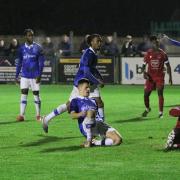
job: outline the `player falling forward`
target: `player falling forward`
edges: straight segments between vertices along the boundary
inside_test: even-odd
[[[169,133],[167,141],[165,148],[165,150],[180,149],[180,107],[174,107],[176,108],[172,108],[169,112],[170,115],[174,117],[178,117],[176,125],[174,129]]]
[[[81,134],[86,137],[86,142],[82,145],[85,147],[91,147],[92,145],[99,146],[105,145],[106,146],[116,145],[120,145],[122,141],[122,138],[118,131],[101,121],[96,121],[95,119],[98,107],[97,106],[96,102],[93,98],[89,98],[90,90],[90,84],[88,79],[80,79],[78,83],[79,96],[73,99],[72,100],[70,104],[70,112],[72,119],[78,119],[78,123]],[[93,139],[98,136],[101,136],[101,140],[99,140]]]
[[[20,46],[19,51],[18,60],[16,68],[16,83],[19,83],[18,77],[21,71],[20,87],[21,91],[20,113],[21,114],[17,117],[17,121],[24,121],[25,110],[26,108],[27,103],[27,99],[29,88],[31,88],[34,96],[34,100],[36,111],[36,119],[40,121],[40,111],[41,101],[39,96],[40,84],[41,77],[44,65],[44,60],[45,60],[43,55],[41,46],[33,41],[34,33],[32,29],[25,29],[24,33],[26,40],[24,44]]]
[[[152,91],[156,89],[157,87],[157,91],[159,100],[159,118],[163,118],[163,111],[164,99],[163,95],[164,85],[164,79],[165,75],[164,70],[164,64],[166,64],[167,68],[167,72],[169,75],[169,84],[172,85],[172,81],[171,68],[169,63],[168,58],[165,52],[159,48],[160,44],[159,45],[159,41],[156,36],[152,36],[151,35],[150,40],[152,44],[152,49],[148,50],[147,53],[144,58],[143,70],[144,72],[144,77],[146,80],[144,88],[144,103],[146,108],[142,115],[144,117],[148,116],[147,115],[151,110],[149,101],[149,97]],[[148,65],[148,69],[147,72],[145,71],[146,67],[146,65]]]
[[[90,47],[87,49],[85,51],[81,57],[79,68],[74,80],[74,85],[69,100],[66,104],[62,104],[60,105],[49,114],[48,115],[41,118],[43,125],[43,129],[47,134],[48,130],[48,125],[51,119],[65,112],[69,109],[69,105],[72,99],[78,96],[79,92],[77,87],[79,79],[85,78],[89,79],[91,85],[91,89],[90,96],[97,100],[96,101],[98,105],[98,120],[104,121],[104,104],[102,100],[100,95],[99,86],[103,88],[104,85],[102,77],[96,67],[98,58],[97,55],[97,51],[100,50],[102,39],[100,35],[96,34],[91,34],[93,35],[88,36],[87,41]]]

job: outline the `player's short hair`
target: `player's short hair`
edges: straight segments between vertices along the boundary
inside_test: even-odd
[[[157,36],[153,35],[152,36],[151,35],[149,39],[151,40],[149,41],[157,41],[158,40]]]
[[[33,34],[34,34],[34,31],[33,30],[28,28],[29,29],[25,29],[24,32],[25,37],[29,31],[30,32]]]
[[[91,41],[95,38],[99,38],[102,42],[102,37],[98,34],[92,34],[88,36],[87,39],[87,43],[90,47],[91,44]]]
[[[90,84],[89,80],[85,78],[83,78],[78,81],[78,86],[84,84],[85,83]]]

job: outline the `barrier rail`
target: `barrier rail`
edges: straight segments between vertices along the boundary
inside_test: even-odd
[[[98,61],[97,67],[104,79],[105,83],[110,84],[144,84],[144,81],[142,71],[143,58],[139,57],[121,57],[123,58],[117,57],[100,57]],[[45,66],[42,76],[42,83],[50,84],[53,83],[72,83],[75,75],[78,69],[80,57],[67,57],[49,56],[46,57]],[[15,76],[15,69],[16,71],[15,65],[10,65],[13,63],[8,63],[8,57],[0,57],[0,83],[9,83],[14,82]],[[169,57],[170,65],[171,63],[172,72],[173,84],[180,85],[180,57]],[[166,85],[168,82],[168,75],[166,75],[165,79]]]

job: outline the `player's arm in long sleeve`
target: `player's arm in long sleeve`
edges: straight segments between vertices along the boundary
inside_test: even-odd
[[[168,42],[172,45],[176,46],[180,46],[180,41],[175,40],[170,38],[166,35],[164,33],[163,38],[163,39],[168,40]]]
[[[144,79],[148,79],[148,73],[146,71],[146,63],[144,62],[142,66],[142,71]]]
[[[146,79],[150,80],[151,78],[149,74],[147,73],[149,72],[146,72],[147,59],[147,55],[145,55],[144,58],[144,62],[142,67],[142,71],[144,79]]]
[[[78,112],[78,108],[77,101],[74,99],[73,99],[70,104],[70,115],[72,119],[77,119],[81,117],[85,117],[86,115],[86,111]]]
[[[176,40],[168,38],[169,41],[171,45],[178,46],[180,46],[180,42]]]
[[[22,62],[23,58],[22,57],[21,48],[19,48],[18,53],[18,60],[16,66],[16,78],[15,76],[16,80],[17,80],[21,70],[22,66]]]
[[[101,84],[101,83],[100,79],[96,78],[91,71],[91,67],[90,69],[92,62],[92,56],[90,53],[89,55],[85,55],[84,58],[83,62],[84,66],[84,73],[87,78],[92,82],[97,85],[100,84]]]
[[[103,78],[98,70],[98,69],[95,68],[94,71],[95,75],[96,73],[96,78],[100,79],[103,83]]]
[[[92,82],[97,85],[100,84],[101,84],[100,80],[94,76],[91,72],[89,67],[87,66],[84,67],[85,76]]]
[[[70,114],[72,119],[77,119],[81,117],[85,117],[87,113],[86,111],[82,111],[78,113],[77,113],[74,111],[70,112]]]

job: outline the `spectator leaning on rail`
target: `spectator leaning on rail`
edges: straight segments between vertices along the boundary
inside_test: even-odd
[[[131,35],[127,35],[126,38],[126,39],[122,47],[121,52],[124,57],[134,57],[135,56],[137,52],[136,51],[136,47],[134,43],[133,42],[132,36]]]
[[[65,34],[64,36],[63,34],[62,40],[59,44],[58,47],[58,51],[61,56],[70,56],[71,54],[71,45],[69,37]]]
[[[105,56],[115,56],[119,55],[119,50],[116,43],[114,43],[113,38],[112,36],[107,36],[103,45],[102,46],[101,50],[101,54]]]

